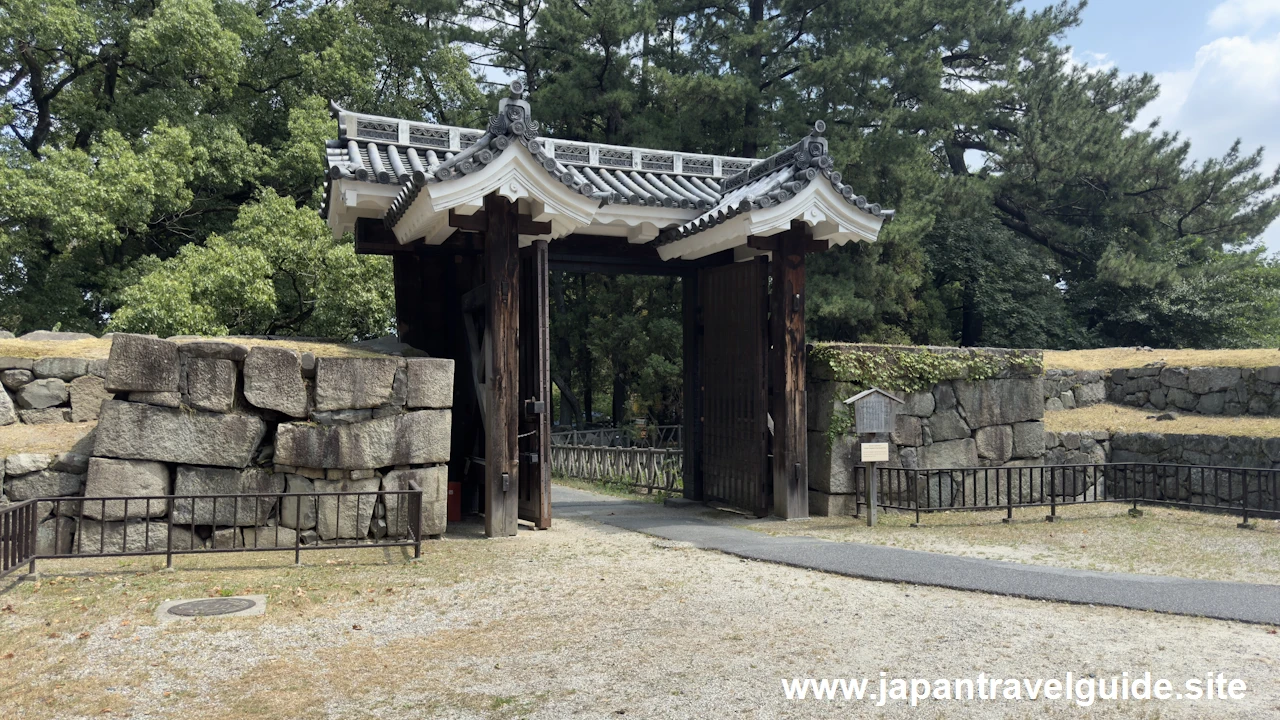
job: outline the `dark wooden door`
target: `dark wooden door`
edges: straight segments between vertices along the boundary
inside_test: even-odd
[[[702,315],[703,461],[704,496],[762,516],[768,515],[772,500],[768,453],[767,378],[767,264],[752,260],[700,271],[698,282]]]
[[[518,500],[519,518],[531,522],[539,529],[549,528],[551,521],[550,472],[550,417],[551,409],[548,286],[548,248],[546,240],[538,240],[520,252],[520,351],[519,396],[520,400]]]

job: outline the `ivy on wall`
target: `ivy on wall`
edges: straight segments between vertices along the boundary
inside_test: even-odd
[[[908,393],[929,390],[939,383],[953,380],[980,381],[1003,377],[1038,377],[1042,372],[1042,355],[1041,351],[1001,350],[997,351],[969,348],[902,347],[832,343],[821,343],[813,345],[809,354],[810,371],[815,377],[852,384],[860,389],[876,387],[901,393]],[[850,406],[834,410],[826,435],[829,446],[842,436],[855,431],[854,411]]]
[[[1036,377],[1042,372],[1042,354],[1038,351],[1004,350],[997,352],[982,349],[922,348],[825,343],[814,345],[809,354],[809,361],[816,372],[837,381],[850,382],[865,388],[874,387],[901,392],[917,392],[949,380],[981,381],[998,377]]]

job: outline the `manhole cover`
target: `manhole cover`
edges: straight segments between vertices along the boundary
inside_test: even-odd
[[[172,615],[188,617],[225,615],[245,611],[255,606],[255,601],[243,598],[216,598],[185,602],[168,608],[168,613]]]

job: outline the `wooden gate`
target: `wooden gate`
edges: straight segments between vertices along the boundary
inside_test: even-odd
[[[519,465],[518,478],[518,518],[531,522],[539,529],[549,528],[551,521],[550,473],[550,415],[551,411],[548,286],[548,243],[544,240],[538,240],[520,252],[520,345],[519,378],[520,419],[518,426]]]
[[[767,264],[759,259],[699,271],[699,284],[702,328],[703,458],[704,498],[717,500],[762,516],[768,515],[772,500],[768,453],[767,378]]]

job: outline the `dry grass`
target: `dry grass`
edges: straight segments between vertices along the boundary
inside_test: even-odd
[[[58,453],[75,449],[83,454],[89,454],[92,439],[89,435],[97,425],[96,421],[82,423],[58,423],[35,425],[28,425],[16,423],[0,427],[0,458],[17,453]],[[79,449],[75,446],[85,440],[85,446]]]
[[[1044,355],[1044,367],[1048,369],[1103,370],[1140,367],[1156,362],[1162,362],[1170,366],[1181,367],[1263,367],[1280,365],[1280,349],[1216,350],[1156,349],[1148,351],[1131,348],[1104,348],[1091,350],[1055,351],[1045,350]]]
[[[1105,403],[1076,409],[1046,412],[1044,418],[1046,430],[1057,432],[1083,432],[1101,430],[1113,432],[1153,432],[1169,434],[1204,434],[1224,436],[1280,437],[1280,417],[1245,416],[1231,417],[1200,415],[1172,410],[1177,419],[1161,421],[1154,420],[1161,412],[1127,406]]]
[[[306,567],[293,568],[288,554],[182,557],[173,573],[157,572],[158,558],[47,562],[41,584],[21,583],[0,597],[0,718],[140,717],[191,720],[491,718],[497,720],[626,717],[652,718],[819,718],[873,715],[886,718],[1075,718],[1082,710],[1068,703],[955,703],[913,708],[901,701],[873,711],[859,702],[787,702],[779,689],[779,677],[890,676],[966,677],[981,671],[997,677],[1046,677],[1152,669],[1169,677],[1193,677],[1210,669],[1246,679],[1250,693],[1228,709],[1232,717],[1271,717],[1280,707],[1280,640],[1273,628],[1099,607],[1073,606],[852,579],[679,547],[584,520],[558,519],[553,529],[499,541],[479,541],[475,524],[451,527],[449,539],[425,544],[423,563],[407,566],[398,554],[375,550],[305,556]],[[227,592],[268,594],[266,616],[155,624],[154,609],[165,598],[205,597]],[[1101,703],[1087,713],[1098,718],[1198,718],[1223,712],[1198,704]]]
[[[0,339],[0,357],[38,358],[49,357],[66,357],[92,359],[104,359],[109,356],[111,344],[110,338],[95,338],[91,339],[68,341],[31,341],[16,339]],[[257,346],[279,347],[302,352],[309,352],[322,357],[381,357],[382,355],[357,346],[335,342],[255,339],[239,337],[213,338],[199,340],[223,340],[250,347]],[[178,339],[179,343],[193,342],[197,339]]]
[[[1161,507],[1144,507],[1142,518],[1129,518],[1127,504],[1107,504],[1058,507],[1059,522],[1044,522],[1050,508],[1016,509],[1014,523],[1002,524],[1003,512],[945,512],[922,515],[922,527],[912,528],[914,514],[889,512],[879,516],[877,528],[867,528],[865,518],[838,517],[814,518],[803,523],[747,522],[749,528],[773,535],[803,535],[839,541],[869,543],[969,557],[1089,570],[1186,577],[1197,579],[1280,584],[1280,520],[1260,520],[1252,531],[1237,528],[1240,517]]]

